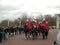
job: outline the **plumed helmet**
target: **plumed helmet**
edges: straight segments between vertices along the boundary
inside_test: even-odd
[[[33,21],[35,21],[34,18]]]
[[[30,21],[28,19],[25,21]]]
[[[45,19],[44,17],[42,21],[45,21]]]

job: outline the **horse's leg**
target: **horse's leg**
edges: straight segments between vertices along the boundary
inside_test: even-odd
[[[37,30],[35,33],[37,39],[38,34]]]
[[[27,33],[27,37],[29,40],[30,36],[30,31],[28,29]]]
[[[34,36],[33,35],[33,30],[32,33],[32,40]]]
[[[38,34],[39,34],[40,37],[40,30]]]
[[[45,39],[45,32],[43,30],[42,35],[43,39]]]
[[[27,39],[27,31],[26,30],[24,31],[25,35],[25,39]]]
[[[43,32],[43,39],[45,39],[45,36]]]
[[[47,29],[45,33],[46,37],[47,39],[48,33]]]

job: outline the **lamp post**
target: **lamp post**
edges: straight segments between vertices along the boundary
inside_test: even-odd
[[[8,28],[9,26],[9,18],[8,20]]]
[[[18,18],[18,22],[21,27],[21,20],[22,19]]]

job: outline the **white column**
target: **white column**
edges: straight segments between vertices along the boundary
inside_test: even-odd
[[[56,26],[57,29],[59,29],[59,16],[57,15]]]

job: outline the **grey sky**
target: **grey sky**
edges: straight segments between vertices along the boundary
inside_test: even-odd
[[[12,15],[13,11],[17,10],[18,8],[15,7],[11,7],[11,6],[3,6],[3,5],[0,5],[0,21],[7,19],[10,17],[12,18],[11,16],[14,16]],[[11,15],[11,16],[10,15]]]
[[[33,16],[35,16],[35,17],[38,16],[40,12],[40,13],[44,15],[46,14],[51,14],[51,15],[54,15],[55,13],[57,14],[60,13],[60,0],[0,0],[0,21],[4,20],[9,18],[11,20],[11,19],[13,20],[19,17],[22,17],[20,16],[22,14],[22,12],[26,12],[28,15],[31,16],[31,13]],[[38,13],[35,13],[35,12],[38,12]],[[35,16],[35,15],[37,15]],[[32,14],[33,13],[33,14]]]

